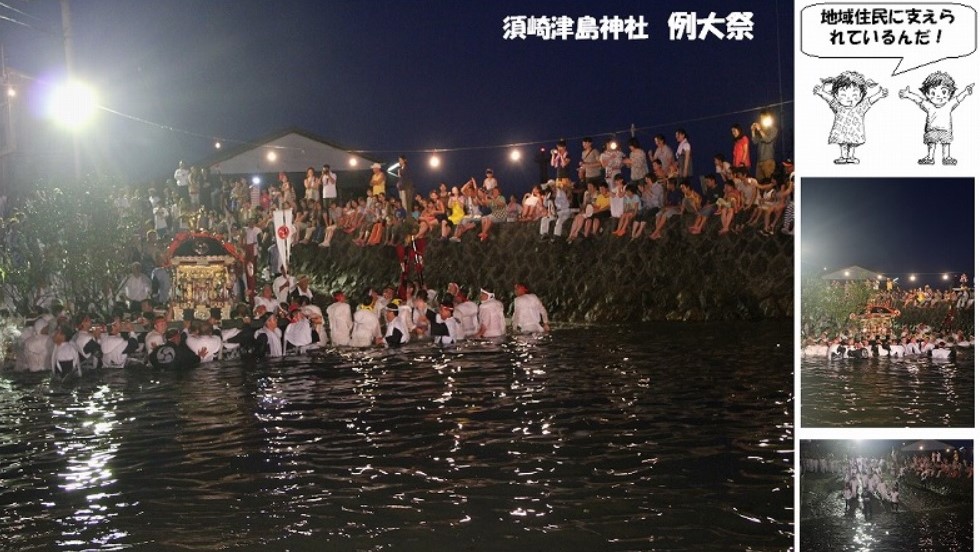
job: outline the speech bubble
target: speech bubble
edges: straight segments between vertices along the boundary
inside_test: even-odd
[[[892,73],[893,76],[942,60],[966,56],[976,51],[977,39],[977,13],[975,9],[964,4],[915,2],[905,3],[849,3],[825,3],[809,5],[802,10],[800,22],[801,51],[808,56],[823,58],[901,58]]]

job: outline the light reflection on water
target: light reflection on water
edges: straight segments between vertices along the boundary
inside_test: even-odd
[[[501,346],[471,344],[461,350],[439,351],[425,346],[401,353],[344,354],[274,363],[210,365],[185,374],[109,370],[66,387],[36,375],[8,375],[0,382],[0,498],[7,506],[0,517],[0,532],[15,549],[102,549],[151,544],[157,547],[272,546],[285,549],[317,544],[350,549],[496,549],[534,548],[616,550],[667,548],[785,550],[792,541],[792,378],[789,336],[783,325],[652,325],[624,334],[623,328],[567,329],[541,339],[512,340]]]
[[[888,427],[922,426],[933,427],[972,427],[974,423],[974,351],[962,350],[957,362],[932,362],[922,359],[902,362],[884,359],[873,359],[861,362],[829,362],[825,360],[803,359],[801,370],[801,420],[804,427],[839,427],[843,426]]]

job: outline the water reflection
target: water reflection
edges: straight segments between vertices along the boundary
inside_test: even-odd
[[[825,360],[803,359],[801,372],[802,424],[811,427],[838,427],[842,426],[891,427],[919,426],[970,427],[974,422],[974,361],[973,350],[961,353],[956,362],[929,361],[924,359],[901,361],[872,359],[864,362],[829,362]]]
[[[446,351],[428,348],[368,355],[346,354],[265,364],[208,365],[188,374],[159,374],[133,370],[106,372],[101,379],[51,391],[45,379],[0,380],[0,392],[12,397],[0,404],[2,479],[0,498],[11,505],[0,519],[0,532],[15,535],[15,548],[39,547],[58,539],[61,549],[146,545],[164,548],[239,547],[305,548],[313,545],[349,549],[450,549],[462,542],[479,542],[496,549],[635,549],[696,547],[701,550],[786,549],[792,541],[792,428],[790,355],[772,347],[789,332],[777,326],[700,327],[664,325],[624,335],[619,328],[562,331],[539,339],[514,340],[498,346],[472,344]],[[727,336],[707,346],[704,334]],[[53,485],[39,484],[44,472],[56,479]],[[31,502],[47,504],[44,511],[32,511]]]
[[[59,493],[54,493],[45,505],[53,514],[54,519],[60,526],[60,539],[56,542],[63,547],[75,547],[95,544],[104,548],[121,547],[129,533],[114,527],[114,520],[127,505],[122,502],[122,495],[117,490],[117,480],[114,475],[114,463],[119,446],[113,431],[119,423],[116,417],[117,406],[123,401],[123,393],[102,383],[93,388],[76,389],[70,392],[64,408],[51,407],[52,436],[50,441],[63,463],[61,469],[57,472]]]

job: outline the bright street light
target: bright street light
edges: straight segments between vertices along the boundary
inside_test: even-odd
[[[95,91],[90,87],[77,81],[73,81],[60,85],[54,89],[49,99],[48,108],[49,115],[59,123],[70,129],[75,130],[81,127],[92,119],[97,108],[97,101]]]

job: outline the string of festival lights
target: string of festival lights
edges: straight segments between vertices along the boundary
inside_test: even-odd
[[[958,280],[960,274],[969,274],[967,270],[950,270],[938,272],[906,271],[890,272],[872,272],[876,275],[874,279],[881,281],[887,278],[896,281],[900,281],[904,278],[911,282],[915,282],[921,279],[930,279],[937,276],[943,281],[954,281]],[[848,269],[831,270],[828,266],[821,266],[823,274],[842,271],[845,278],[849,278],[850,274]],[[817,266],[804,262],[803,264],[811,266]]]
[[[447,147],[388,149],[344,148],[345,152],[351,155],[382,154],[430,154],[429,164],[433,169],[441,165],[439,154],[475,151],[510,149],[509,159],[515,162],[520,161],[522,154],[520,148],[543,144],[556,143],[560,140],[580,140],[588,136],[609,136],[614,138],[612,148],[618,147],[614,137],[626,134],[633,136],[655,129],[675,126],[765,110],[772,110],[790,105],[794,100],[786,100],[778,102],[703,116],[659,122],[642,126],[632,125],[628,128],[600,131],[579,136],[557,137],[492,144],[470,145]],[[302,148],[264,143],[227,137],[214,134],[197,132],[123,112],[105,105],[95,103],[94,108],[131,121],[165,131],[212,142],[214,148],[219,150],[229,144],[250,147],[261,147],[271,151],[267,154],[270,161],[275,161],[276,157],[274,150],[294,150],[303,151]],[[44,84],[54,84],[39,78],[24,74],[20,74],[25,78]],[[8,96],[15,97],[17,93],[13,85],[8,84],[6,86]],[[351,166],[356,165],[356,159],[351,157]]]

